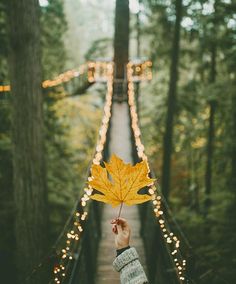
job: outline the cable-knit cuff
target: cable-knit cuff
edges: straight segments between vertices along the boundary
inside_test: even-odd
[[[119,256],[117,256],[113,263],[113,266],[116,271],[120,272],[125,266],[134,261],[138,259],[138,255],[136,249],[132,247],[133,248],[130,248],[121,253]]]
[[[118,249],[116,250],[117,254],[116,256],[118,256],[126,250],[130,248],[130,246],[127,246],[127,247],[120,249]]]

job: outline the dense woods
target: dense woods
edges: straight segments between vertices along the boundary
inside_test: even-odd
[[[92,158],[100,124],[104,99],[104,84],[86,85],[82,95],[65,98],[66,87],[62,85],[45,90],[41,86],[42,80],[51,79],[68,69],[74,68],[87,61],[102,58],[113,60],[113,36],[115,37],[114,60],[117,64],[116,79],[125,78],[124,67],[128,60],[128,54],[121,51],[129,46],[129,58],[146,57],[153,61],[153,77],[151,81],[136,84],[141,131],[146,153],[157,176],[163,193],[192,248],[184,252],[189,256],[191,278],[197,283],[234,283],[236,278],[235,264],[236,257],[236,92],[236,3],[232,0],[132,0],[128,1],[88,0],[40,0],[0,1],[0,86],[11,84],[11,92],[0,92],[0,278],[4,283],[47,283],[48,269],[41,270],[33,282],[26,280],[38,263],[43,259],[61,231],[86,179],[87,169]],[[124,18],[116,18],[119,9],[123,12]],[[127,30],[127,34],[120,34],[122,24]]]

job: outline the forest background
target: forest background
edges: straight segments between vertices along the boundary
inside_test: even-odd
[[[232,0],[184,0],[182,10],[176,105],[176,111],[173,126],[172,164],[170,189],[167,194],[172,210],[198,256],[196,260],[196,273],[199,278],[199,283],[234,283],[236,278],[236,202],[236,148],[235,143],[236,131],[236,3]],[[101,118],[105,86],[99,83],[86,90],[86,94],[78,97],[60,99],[60,94],[51,93],[44,97],[44,109],[47,179],[49,202],[48,206],[49,214],[50,244],[54,241],[63,226],[78,195],[83,186],[87,170],[95,145]],[[140,84],[139,112],[144,144],[153,169],[161,181],[162,177],[165,124],[167,111],[167,97],[170,81],[171,51],[174,34],[175,16],[175,1],[150,0],[130,1],[130,58],[136,58],[138,54],[153,61],[153,78],[151,82]],[[102,58],[112,59],[113,54],[113,45],[115,1],[101,0],[40,0],[41,12],[41,32],[43,79],[52,78],[67,69],[73,68],[87,61]],[[0,265],[3,270],[2,275],[8,275],[8,283],[15,283],[15,246],[13,186],[12,146],[11,135],[11,96],[7,94],[1,94],[0,110]],[[0,1],[0,85],[9,83],[9,43],[5,1]],[[138,51],[137,45],[139,36],[140,43]]]

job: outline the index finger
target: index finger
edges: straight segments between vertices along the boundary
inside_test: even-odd
[[[119,217],[117,220],[117,224],[121,225],[123,228],[129,228],[129,226],[127,220],[123,218]]]

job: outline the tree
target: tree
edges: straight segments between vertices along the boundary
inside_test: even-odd
[[[205,213],[206,215],[211,202],[210,197],[212,185],[212,170],[213,150],[213,144],[215,133],[215,123],[214,123],[216,108],[216,101],[215,99],[211,99],[209,103],[210,112],[209,119],[208,137],[207,150],[207,159],[205,177],[205,196],[206,194],[205,201]],[[210,83],[214,84],[216,79],[216,46],[213,42],[212,46],[211,55],[211,64],[210,79]]]
[[[41,27],[42,56],[43,79],[53,78],[54,77],[65,70],[66,53],[64,45],[64,41],[65,33],[67,29],[67,24],[64,12],[64,6],[63,0],[49,0],[47,7],[41,7],[40,23]]]
[[[44,254],[47,247],[47,232],[48,228],[47,203],[47,193],[44,158],[43,133],[42,96],[41,84],[42,80],[41,63],[40,37],[39,14],[38,0],[13,0],[8,3],[9,30],[10,52],[10,58],[9,62],[13,101],[13,116],[12,120],[13,134],[13,154],[14,184],[14,197],[16,213],[15,220],[15,231],[17,251],[17,264],[19,272],[19,283],[26,283],[25,279],[27,275],[41,259]],[[43,283],[42,278],[38,277],[33,283]]]
[[[176,19],[174,33],[171,59],[170,76],[168,96],[167,105],[167,111],[166,126],[163,143],[164,151],[163,157],[162,176],[162,190],[164,195],[166,199],[168,199],[170,190],[170,184],[171,164],[172,142],[173,132],[173,128],[174,116],[176,109],[176,95],[177,91],[178,69],[179,54],[180,38],[180,27],[182,15],[182,0],[176,0],[175,4],[176,10]]]
[[[115,95],[122,100],[124,89],[123,90],[124,84],[123,80],[126,78],[126,66],[128,62],[129,58],[129,0],[116,0],[115,20],[115,24],[114,47],[114,53],[115,75],[115,79],[122,80],[113,86],[115,86],[114,91]]]

